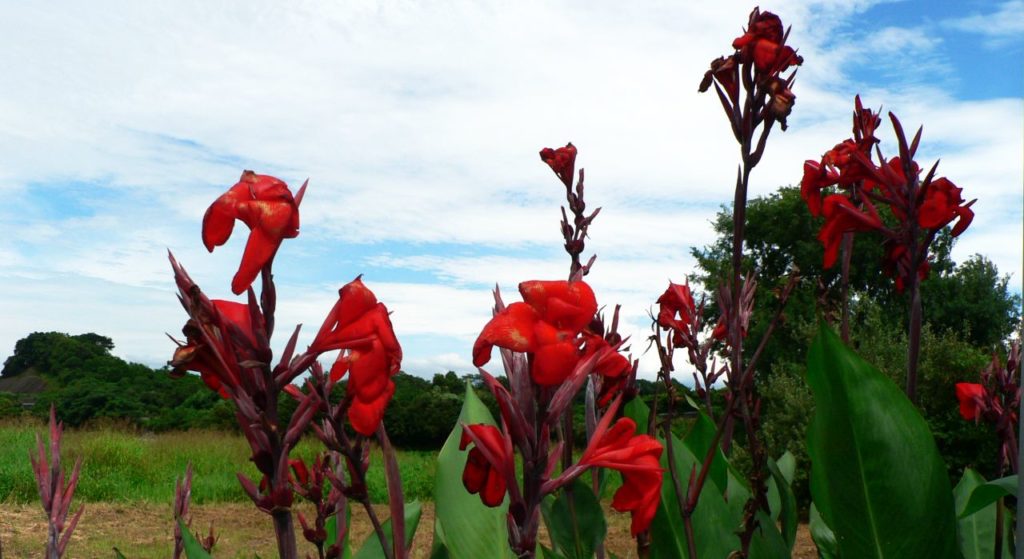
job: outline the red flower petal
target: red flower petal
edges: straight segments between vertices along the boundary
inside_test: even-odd
[[[475,343],[473,350],[473,364],[479,368],[490,360],[491,350],[494,345],[519,352],[534,351],[536,344],[534,329],[538,319],[537,313],[529,304],[516,302],[509,305],[501,312],[495,315],[484,328]]]

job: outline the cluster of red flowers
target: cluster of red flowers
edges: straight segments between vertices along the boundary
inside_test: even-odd
[[[510,304],[494,316],[483,329],[473,348],[473,364],[479,367],[489,362],[493,345],[533,355],[530,372],[533,381],[542,386],[561,385],[580,361],[608,347],[607,343],[601,335],[590,331],[588,327],[597,311],[596,299],[589,285],[582,281],[525,281],[518,286],[524,301]],[[595,371],[606,377],[617,378],[631,369],[629,361],[618,352],[603,352],[603,356],[595,366]]]
[[[520,284],[519,289],[524,301],[510,304],[495,314],[483,329],[474,346],[474,364],[481,366],[489,362],[493,346],[527,354],[531,379],[538,387],[552,387],[564,393],[591,372],[613,382],[632,371],[632,364],[599,334],[589,329],[598,305],[592,290],[584,281],[528,281]],[[634,512],[634,534],[647,529],[657,505],[662,473],[658,460],[662,446],[648,435],[634,435],[635,426],[630,419],[622,418],[610,432],[596,431],[579,463],[581,467],[605,467],[625,472],[627,481],[616,494],[613,505],[617,510]],[[480,494],[482,501],[489,506],[497,506],[502,502],[509,486],[515,482],[512,438],[495,427],[486,425],[469,425],[464,428],[461,443],[463,450],[472,442],[463,479],[468,491]],[[498,389],[504,423],[508,425],[521,423],[521,415],[503,389]],[[616,412],[614,404],[606,413],[605,419],[610,420]],[[575,476],[562,476],[556,485],[567,483]],[[529,426],[515,425],[516,430],[525,431]],[[605,394],[604,401],[610,400],[610,394]]]
[[[919,165],[913,160],[920,138],[920,130],[912,142],[908,143],[899,120],[891,113],[889,115],[896,133],[900,155],[886,160],[878,150],[875,132],[882,121],[875,112],[863,107],[858,96],[855,100],[852,138],[845,140],[824,154],[820,161],[808,160],[804,165],[801,194],[813,216],[824,215],[825,223],[818,236],[825,249],[824,264],[826,268],[834,265],[845,233],[879,231],[886,237],[887,249],[884,268],[895,277],[896,288],[901,291],[914,273],[922,280],[928,273],[927,249],[939,230],[956,220],[952,233],[954,237],[966,230],[973,218],[972,203],[963,199],[960,188],[944,177],[934,178],[935,166],[922,179]],[[888,206],[896,221],[896,227],[887,226],[876,209],[876,203]],[[823,190],[832,186],[839,186],[843,191],[822,197]],[[873,157],[873,151],[877,156],[877,165]]]
[[[402,355],[400,346],[394,334],[387,309],[357,277],[339,291],[339,299],[327,317],[301,363],[307,368],[321,353],[342,349],[330,372],[335,382],[351,370],[348,391],[353,397],[349,409],[349,419],[354,429],[364,435],[372,435],[382,419],[384,410],[394,391],[392,377],[398,372]],[[248,290],[260,272],[270,265],[283,239],[298,236],[299,208],[306,184],[294,198],[286,184],[276,178],[245,171],[240,180],[210,206],[203,220],[202,239],[209,251],[224,244],[230,236],[236,219],[246,224],[251,230],[240,266],[232,282],[232,291],[237,294]],[[206,384],[227,399],[248,384],[243,378],[246,363],[269,361],[266,320],[252,297],[247,303],[214,299],[204,303],[201,294],[199,303],[206,309],[189,320],[183,330],[188,342],[179,345],[171,362],[175,375],[188,370],[198,372]],[[194,297],[194,283],[175,261],[176,276],[183,296]],[[301,371],[292,370],[287,381],[296,377]]]
[[[784,30],[780,17],[770,12],[762,12],[756,7],[750,15],[746,32],[731,43],[736,52],[730,55],[713,60],[699,87],[699,91],[705,92],[714,84],[727,115],[732,122],[738,140],[742,134],[739,113],[741,105],[739,100],[740,86],[744,87],[760,109],[756,120],[778,121],[784,131],[787,127],[786,120],[795,102],[795,96],[791,89],[796,72],[788,77],[780,76],[783,72],[802,64],[803,60],[791,46],[787,46],[788,30]]]
[[[273,353],[270,347],[276,304],[276,292],[271,272],[273,259],[283,239],[298,236],[299,208],[306,185],[294,197],[285,183],[276,178],[245,171],[240,180],[210,206],[203,220],[202,239],[209,251],[227,242],[237,219],[249,226],[250,233],[242,259],[230,287],[236,295],[247,291],[247,302],[208,299],[175,259],[171,257],[180,300],[190,318],[183,329],[187,341],[179,342],[171,362],[175,376],[195,370],[209,387],[234,402],[240,425],[252,449],[251,459],[262,475],[258,484],[239,474],[240,483],[258,508],[274,516],[280,542],[290,540],[290,508],[296,491],[322,506],[313,528],[300,516],[306,538],[321,547],[325,540],[323,521],[334,504],[322,500],[323,477],[330,469],[325,462],[316,464],[311,478],[303,463],[292,463],[296,476],[289,476],[288,455],[310,425],[317,411],[328,408],[329,391],[303,393],[291,382],[312,367],[319,372],[318,358],[327,351],[341,350],[330,374],[332,384],[351,371],[345,400],[337,410],[346,409],[350,424],[359,435],[370,436],[377,431],[395,387],[390,377],[398,373],[402,354],[386,309],[358,277],[340,290],[339,298],[309,348],[296,356],[297,327],[277,364],[272,366]],[[287,425],[278,425],[277,399],[285,391],[300,401]],[[258,299],[251,284],[262,275],[262,289]],[[339,482],[338,490],[350,489]]]

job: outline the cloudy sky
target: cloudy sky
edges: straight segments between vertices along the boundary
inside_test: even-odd
[[[647,310],[670,278],[680,280],[694,268],[688,251],[713,239],[709,219],[730,198],[737,151],[714,95],[698,95],[697,86],[710,60],[726,52],[746,21],[750,2],[372,2],[247,2],[6,2],[0,28],[6,47],[0,51],[0,228],[0,360],[11,354],[15,341],[33,331],[96,332],[113,337],[119,356],[153,365],[165,363],[173,347],[163,333],[178,333],[183,322],[166,257],[169,248],[211,296],[226,297],[245,241],[241,234],[210,255],[199,242],[202,212],[248,168],[297,185],[309,177],[299,238],[284,242],[277,261],[280,329],[299,322],[315,331],[343,284],[359,274],[389,307],[405,353],[404,370],[426,376],[449,369],[469,373],[471,343],[489,316],[490,288],[498,283],[511,301],[519,280],[563,278],[567,269],[557,224],[565,190],[536,155],[541,147],[576,143],[587,174],[587,202],[603,208],[587,248],[600,256],[589,279],[603,305],[623,304],[627,330],[642,338],[648,327]],[[1024,161],[1024,1],[784,1],[762,5],[793,25],[790,41],[804,55],[789,132],[773,134],[765,159],[752,176],[753,196],[799,181],[802,164],[848,136],[853,95],[897,113],[908,128],[925,125],[919,161],[942,160],[939,170],[977,201],[977,217],[954,251],[955,259],[986,253],[1021,291]]]

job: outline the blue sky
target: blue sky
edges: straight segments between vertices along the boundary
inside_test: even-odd
[[[405,353],[404,369],[424,376],[450,369],[469,373],[472,341],[488,317],[495,283],[513,300],[519,280],[563,277],[567,266],[557,226],[564,191],[536,153],[572,140],[580,149],[578,165],[587,168],[588,203],[603,207],[587,248],[599,256],[590,280],[602,305],[622,304],[627,331],[642,339],[648,327],[646,312],[670,278],[680,280],[693,269],[688,249],[711,241],[710,218],[730,198],[736,150],[714,97],[695,92],[705,68],[740,32],[752,4],[733,2],[472,2],[216,3],[186,1],[169,4],[136,2],[18,3],[7,7],[0,29],[11,47],[0,53],[0,69],[10,85],[0,90],[0,193],[5,201],[0,211],[0,359],[11,353],[15,341],[33,331],[97,332],[114,338],[117,355],[152,365],[163,364],[173,349],[163,332],[178,333],[185,317],[175,299],[165,251],[170,248],[212,297],[225,297],[242,249],[242,235],[210,255],[200,243],[199,226],[204,209],[246,169],[277,176],[294,186],[310,178],[300,237],[285,242],[278,257],[279,325],[303,323],[310,338],[343,284],[359,274],[389,307]],[[775,135],[751,182],[754,196],[800,180],[801,164],[848,136],[853,94],[897,113],[909,129],[925,124],[920,160],[943,159],[939,170],[975,198],[977,218],[955,249],[955,258],[986,253],[1021,290],[1024,183],[1024,2],[792,1],[761,5],[794,26],[790,41],[806,59],[795,89],[797,101],[788,132]],[[641,371],[650,375],[656,365],[645,355]]]

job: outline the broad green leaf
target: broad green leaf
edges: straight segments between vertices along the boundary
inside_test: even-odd
[[[810,508],[809,523],[809,529],[812,538],[818,550],[820,559],[836,559],[838,556],[838,550],[835,535],[829,527],[821,517],[815,505],[812,503]]]
[[[778,514],[773,514],[773,518],[779,518],[781,522],[781,535],[790,553],[795,545],[796,535],[798,526],[797,507],[796,499],[791,487],[790,482],[786,477],[779,464],[769,458],[768,467],[780,497],[780,510]]]
[[[997,503],[993,502],[988,505],[970,514],[960,516],[958,523],[958,538],[961,553],[965,559],[989,559],[995,556],[996,511]],[[985,484],[984,478],[974,470],[968,468],[954,490],[954,498],[957,512],[962,513],[965,509],[972,494],[979,487]],[[1004,515],[1003,550],[1004,557],[1009,557],[1009,514]]]
[[[959,515],[961,518],[974,513],[996,502],[1000,497],[1011,496],[1016,496],[1018,485],[1018,475],[1012,475],[979,485],[973,490]]]
[[[405,503],[404,511],[405,523],[405,545],[408,547],[411,543],[415,534],[420,518],[422,510],[421,504],[417,501]],[[382,547],[381,542],[376,533],[371,532],[359,550],[355,555],[355,559],[385,559],[385,555]],[[382,526],[385,537],[390,544],[392,539],[391,519],[387,519]]]
[[[571,491],[562,490],[558,496],[548,496],[542,503],[542,513],[552,541],[560,555],[567,559],[591,559],[598,544],[604,540],[607,530],[606,523],[600,503],[589,486],[577,478],[571,485]]]
[[[471,494],[465,489],[462,479],[467,453],[459,449],[463,424],[483,424],[496,425],[493,417],[477,396],[471,385],[467,383],[464,403],[457,423],[439,453],[434,489],[435,509],[437,528],[435,532],[443,535],[444,544],[451,559],[511,558],[506,521],[507,509],[507,499],[501,506],[493,508],[485,506],[478,495]]]
[[[188,559],[212,559],[211,555],[206,552],[195,538],[188,527],[180,517],[178,522],[182,536],[183,546],[185,554]]]
[[[735,523],[721,492],[711,483],[706,483],[691,519],[694,530],[695,547],[699,558],[726,557],[740,545],[734,530]],[[677,559],[689,557],[684,525],[668,463],[667,444],[661,460],[664,471],[660,503],[650,528],[651,538],[651,559]],[[683,487],[687,486],[691,470],[700,463],[691,450],[681,441],[673,435],[673,447],[675,464]],[[625,413],[641,426],[645,425],[649,412],[647,407],[638,397],[625,407]]]
[[[944,464],[925,421],[899,388],[887,377],[844,346],[836,334],[823,323],[809,351],[807,381],[813,393],[816,410],[808,431],[808,449],[812,464],[811,485],[813,499],[822,517],[834,532],[840,554],[845,557],[870,558],[925,557],[939,559],[958,556],[955,516],[951,489]]]

